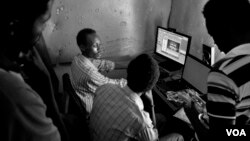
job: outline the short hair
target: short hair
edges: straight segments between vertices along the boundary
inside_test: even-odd
[[[88,46],[89,45],[88,36],[88,35],[95,34],[96,34],[96,31],[93,29],[89,28],[85,28],[85,29],[80,30],[77,35],[76,40],[77,40],[77,44],[80,48],[81,45]]]
[[[250,23],[249,16],[250,11],[250,7],[249,0],[229,0],[231,1],[225,0],[209,0],[205,5],[203,11],[204,18],[206,19],[206,22],[210,24],[209,28],[213,28],[213,30],[217,30],[226,31],[229,29],[227,28],[233,29],[235,33],[237,33],[241,35],[244,35],[250,31],[250,26],[249,28]]]
[[[129,63],[127,70],[127,79],[129,88],[135,92],[139,93],[141,92],[145,92],[152,89],[155,85],[158,80],[160,74],[159,72],[159,68],[158,64],[150,55],[146,54],[141,54]]]

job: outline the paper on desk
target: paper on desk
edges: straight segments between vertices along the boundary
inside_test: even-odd
[[[186,115],[186,114],[184,110],[184,108],[182,108],[178,110],[173,116],[178,118],[190,124],[191,124],[191,123],[187,116]]]

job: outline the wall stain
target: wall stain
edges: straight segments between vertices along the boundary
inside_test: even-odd
[[[127,22],[126,21],[122,21],[121,23],[120,21],[120,26],[127,26]]]

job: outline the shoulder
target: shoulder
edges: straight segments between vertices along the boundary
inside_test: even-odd
[[[0,88],[3,94],[11,101],[16,104],[21,104],[21,105],[25,104],[25,105],[37,103],[42,103],[42,101],[38,94],[28,85],[21,79],[7,72],[5,73],[1,73],[0,76]]]
[[[97,88],[96,93],[112,93],[110,94],[114,93],[114,92],[119,90],[120,89],[122,88],[118,86],[120,85],[111,84],[110,83],[102,85]]]
[[[235,84],[239,87],[244,84],[250,79],[250,75],[248,75],[250,68],[250,55],[239,55],[237,56],[236,56],[228,58],[224,58],[219,61],[214,65],[214,69],[211,72],[209,76],[214,76],[212,75],[217,74],[218,76],[219,72],[222,76],[222,74],[229,79],[230,79],[235,82]],[[245,77],[242,77],[243,76]]]
[[[73,62],[79,61],[80,62],[84,62],[88,59],[87,58],[80,54],[79,54],[75,56],[74,55]]]
[[[86,70],[84,71],[91,69],[93,65],[92,62],[82,55],[79,55],[75,56],[73,60],[71,65],[71,69],[74,69],[79,70],[77,69]]]

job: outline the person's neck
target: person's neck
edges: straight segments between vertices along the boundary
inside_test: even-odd
[[[91,57],[87,54],[83,52],[80,54],[89,59],[94,59]]]
[[[133,91],[129,86],[129,84],[127,84],[127,86],[125,87],[127,87],[133,92],[139,96],[140,96],[144,93],[142,92],[138,93]]]

